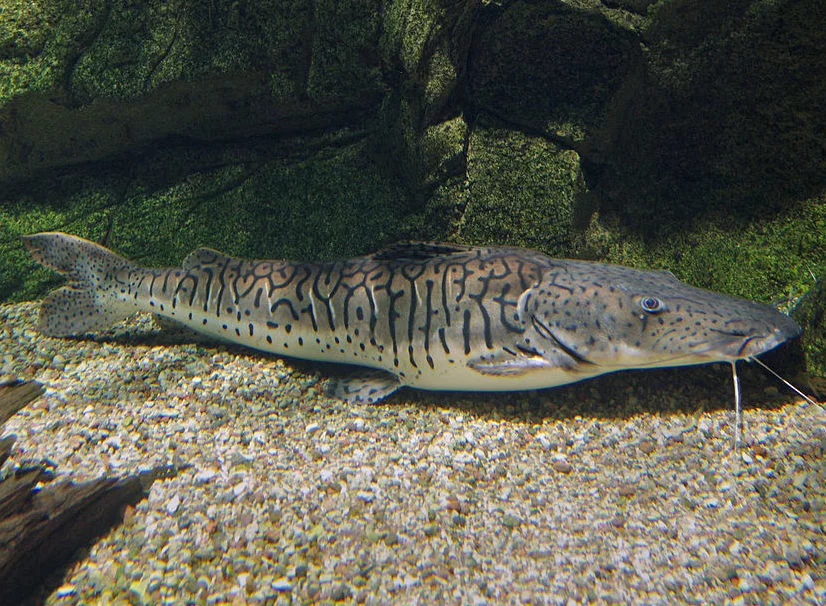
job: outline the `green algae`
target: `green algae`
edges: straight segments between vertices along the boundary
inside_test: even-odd
[[[107,97],[130,98],[149,92],[165,83],[181,80],[195,80],[220,74],[234,75],[259,71],[270,71],[272,94],[278,99],[307,95],[311,98],[332,95],[353,95],[362,90],[382,88],[378,59],[378,2],[370,0],[340,4],[331,0],[284,2],[274,0],[222,3],[203,1],[171,3],[165,2],[127,3],[113,5],[93,42],[78,60],[71,74],[71,90],[76,99],[84,101]]]
[[[440,0],[396,0],[387,3],[384,9],[383,34],[381,46],[385,61],[391,65],[398,61],[401,68],[409,75],[416,75],[426,58],[427,44],[444,17],[444,9]]]
[[[635,229],[675,225],[699,215],[710,215],[724,207],[731,216],[757,218],[773,214],[778,208],[821,194],[826,172],[826,140],[822,135],[826,111],[826,40],[819,25],[826,20],[826,4],[819,2],[767,2],[747,0],[709,5],[697,2],[674,0],[657,3],[646,35],[645,72],[634,95],[627,100],[607,158],[615,173],[611,178],[613,191],[602,207],[620,212]]]
[[[404,234],[406,238],[416,240],[433,240],[440,241],[455,240],[462,214],[468,203],[469,197],[466,167],[466,153],[469,129],[463,117],[458,116],[426,128],[419,149],[423,186],[421,195],[425,200],[424,205],[413,205],[413,211],[405,221]]]
[[[818,281],[791,314],[804,330],[803,350],[806,362],[805,366],[809,375],[820,379],[812,381],[810,387],[814,389],[821,397],[826,396],[826,285],[826,265],[822,265],[818,272]]]
[[[822,269],[823,252],[826,248],[826,194],[802,202],[784,212],[772,216],[748,219],[735,219],[724,217],[698,219],[649,239],[644,238],[620,224],[616,217],[607,221],[596,216],[584,234],[589,255],[612,262],[640,267],[668,269],[681,279],[694,285],[773,304],[788,312],[812,286]]]
[[[69,0],[56,0],[52,2],[31,2],[27,0],[7,0],[0,7],[0,107],[17,95],[34,91],[47,91],[61,88],[74,60],[88,37],[95,29],[97,11],[103,7],[104,1],[90,2],[87,10],[77,10]]]
[[[349,97],[363,90],[384,90],[379,58],[381,53],[378,44],[380,25],[380,3],[375,0],[360,0],[343,3],[335,0],[317,0],[313,3],[315,12],[312,57],[307,82],[306,93],[311,97],[321,97],[333,95]]]

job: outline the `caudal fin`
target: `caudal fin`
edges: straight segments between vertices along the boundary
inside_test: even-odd
[[[100,245],[78,237],[58,232],[46,232],[22,237],[23,243],[35,260],[67,277],[68,284],[51,292],[43,301],[40,311],[38,329],[44,335],[58,337],[74,336],[102,329],[126,317],[136,309],[124,295],[129,271],[138,268],[130,262]]]

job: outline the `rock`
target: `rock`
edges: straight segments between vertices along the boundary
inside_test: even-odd
[[[333,586],[330,593],[330,598],[334,601],[341,601],[347,599],[352,596],[352,591],[349,586],[343,583]]]
[[[169,515],[174,515],[177,511],[180,504],[180,499],[178,495],[173,495],[171,499],[169,499],[165,505],[165,509]]]

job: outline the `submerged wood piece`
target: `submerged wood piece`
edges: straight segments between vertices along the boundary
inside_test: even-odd
[[[134,505],[146,496],[140,477],[103,478],[80,484],[61,482],[39,491],[32,496],[27,507],[18,513],[0,521],[0,585],[3,589],[4,598],[13,603],[24,599],[34,590],[56,569],[66,564],[77,550],[105,532],[121,521],[122,512],[127,504]]]
[[[43,468],[37,466],[19,470],[0,480],[0,604],[16,604],[32,596],[56,570],[66,565],[76,551],[120,522],[126,506],[135,504],[146,497],[153,480],[171,475],[165,468],[123,478],[101,478],[81,483],[64,480],[36,489],[38,482],[50,481],[50,474]],[[43,387],[37,382],[12,382],[0,386],[0,428],[9,417],[43,392]],[[8,457],[15,438],[10,436],[0,440],[0,464]]]
[[[0,439],[0,467],[6,461],[10,454],[12,445],[14,444],[15,438],[14,436],[9,436],[4,438]],[[2,423],[0,423],[0,427],[2,427]]]
[[[14,414],[22,408],[29,402],[43,393],[44,391],[43,385],[35,381],[12,381],[0,386],[0,427]]]
[[[20,511],[30,500],[32,495],[32,491],[35,487],[41,474],[41,469],[35,468],[21,473],[15,474],[3,480],[0,484],[0,527],[8,519]],[[4,546],[2,535],[0,532],[0,555]]]

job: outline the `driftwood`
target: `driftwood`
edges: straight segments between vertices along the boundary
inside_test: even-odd
[[[6,381],[0,385],[0,428],[14,414],[29,402],[43,393],[43,388],[40,383],[33,381],[26,382],[22,381]]]
[[[164,472],[154,471],[124,478],[102,478],[78,484],[68,481],[56,481],[36,490],[37,483],[51,481],[51,474],[41,467],[31,467],[19,470],[5,478],[0,477],[0,604],[15,604],[31,598],[55,572],[68,564],[75,552],[120,522],[125,507],[136,503],[145,497],[153,480]],[[35,382],[14,382],[0,385],[0,428],[10,416],[42,393],[42,386]],[[0,466],[8,457],[15,438],[11,436],[0,440]]]

